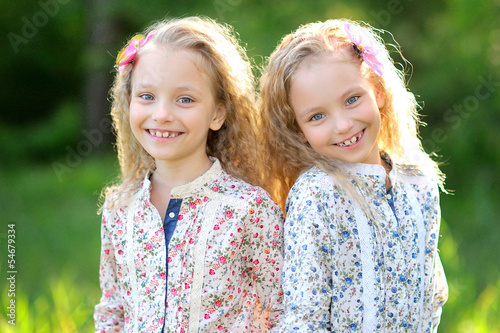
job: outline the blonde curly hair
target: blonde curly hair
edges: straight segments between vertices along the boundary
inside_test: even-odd
[[[251,65],[242,46],[240,45],[232,28],[205,17],[187,17],[180,19],[172,19],[153,24],[145,33],[155,32],[152,38],[138,50],[136,57],[156,46],[166,46],[194,52],[200,62],[199,67],[204,69],[211,79],[216,102],[225,104],[226,113],[225,122],[219,131],[209,131],[206,150],[208,155],[219,159],[223,168],[229,173],[255,185],[263,185],[256,164],[261,160],[258,156],[256,135],[255,84]],[[122,71],[117,71],[111,93],[112,104],[111,115],[116,136],[116,146],[121,174],[116,184],[103,189],[104,208],[113,209],[126,203],[144,178],[147,172],[155,169],[155,160],[141,145],[132,132],[129,121],[129,109],[131,98],[131,84],[134,67],[132,62],[124,67]]]
[[[381,117],[381,125],[378,141],[379,150],[389,153],[393,162],[415,168],[433,178],[442,188],[444,177],[437,165],[423,150],[418,134],[418,128],[421,124],[418,113],[418,105],[413,94],[407,90],[404,79],[404,73],[396,68],[383,41],[372,27],[344,19],[339,19],[303,25],[294,32],[284,37],[271,56],[261,78],[259,103],[260,121],[260,138],[265,154],[265,176],[268,189],[279,204],[284,208],[288,191],[301,173],[312,167],[316,166],[332,175],[356,198],[360,199],[344,176],[325,158],[299,139],[299,128],[289,98],[291,83],[298,66],[306,59],[340,51],[349,56],[348,61],[359,64],[361,73],[375,86],[380,85],[385,99],[385,105],[380,109]],[[384,67],[384,74],[380,77],[365,63],[353,47],[353,43],[345,33],[343,26],[345,22],[362,29],[373,38],[380,52],[378,58]]]

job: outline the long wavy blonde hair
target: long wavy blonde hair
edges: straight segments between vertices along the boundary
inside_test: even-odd
[[[270,57],[261,77],[259,105],[260,119],[260,139],[264,149],[265,175],[269,190],[280,205],[284,208],[288,192],[300,174],[314,165],[334,176],[350,194],[359,199],[349,182],[329,160],[312,149],[309,144],[302,142],[299,137],[299,128],[289,98],[291,83],[298,66],[306,59],[341,51],[349,57],[348,61],[359,64],[361,73],[375,86],[380,85],[385,99],[385,106],[380,109],[381,117],[381,125],[378,141],[379,149],[388,153],[394,163],[413,167],[433,178],[442,188],[444,177],[437,165],[423,149],[418,134],[418,128],[421,124],[418,113],[418,105],[413,94],[407,90],[404,78],[404,73],[396,68],[383,41],[373,28],[348,20],[341,19],[307,24],[298,28],[295,32],[285,36]],[[343,29],[344,22],[363,29],[371,36],[381,53],[378,58],[385,68],[383,76],[379,77],[362,59]]]
[[[145,34],[154,31],[154,35],[138,52],[136,57],[156,46],[165,46],[187,50],[196,53],[199,67],[205,70],[211,79],[216,102],[225,104],[226,118],[221,130],[209,132],[206,149],[208,155],[219,159],[223,168],[231,174],[255,185],[262,185],[262,179],[258,172],[258,156],[256,131],[255,84],[251,65],[242,46],[240,45],[232,28],[204,17],[188,17],[159,22],[146,29]],[[116,136],[116,146],[121,174],[115,185],[103,189],[104,208],[112,209],[126,203],[142,181],[148,171],[155,169],[155,160],[141,145],[132,132],[129,121],[129,109],[131,98],[131,81],[134,68],[133,62],[126,65],[122,71],[117,71],[111,93],[112,104],[111,115]]]

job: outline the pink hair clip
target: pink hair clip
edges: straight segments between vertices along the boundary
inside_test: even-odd
[[[119,71],[122,71],[128,63],[132,62],[138,50],[150,40],[154,35],[156,31],[152,31],[145,37],[141,34],[136,35],[132,37],[128,45],[120,51],[117,57],[116,62],[119,67]]]
[[[347,35],[356,47],[361,53],[364,61],[378,76],[382,76],[384,71],[384,67],[377,57],[379,50],[376,45],[374,39],[363,30],[362,28],[358,27],[352,26],[348,23],[344,23],[344,29]]]

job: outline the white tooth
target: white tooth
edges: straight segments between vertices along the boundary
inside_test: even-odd
[[[156,131],[154,135],[157,137],[162,137],[162,136],[161,132],[157,131]]]
[[[169,132],[164,132],[162,135],[163,138],[168,138],[169,136]]]

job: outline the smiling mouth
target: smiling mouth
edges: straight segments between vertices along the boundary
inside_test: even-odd
[[[363,135],[364,134],[364,130],[357,134],[359,135],[354,136],[347,140],[341,143],[333,144],[340,147],[347,147],[353,145],[359,141]]]
[[[179,135],[183,133],[180,132],[176,132],[168,131],[163,132],[155,130],[148,130],[149,134],[150,134],[155,137],[160,138],[171,138],[179,136]]]

